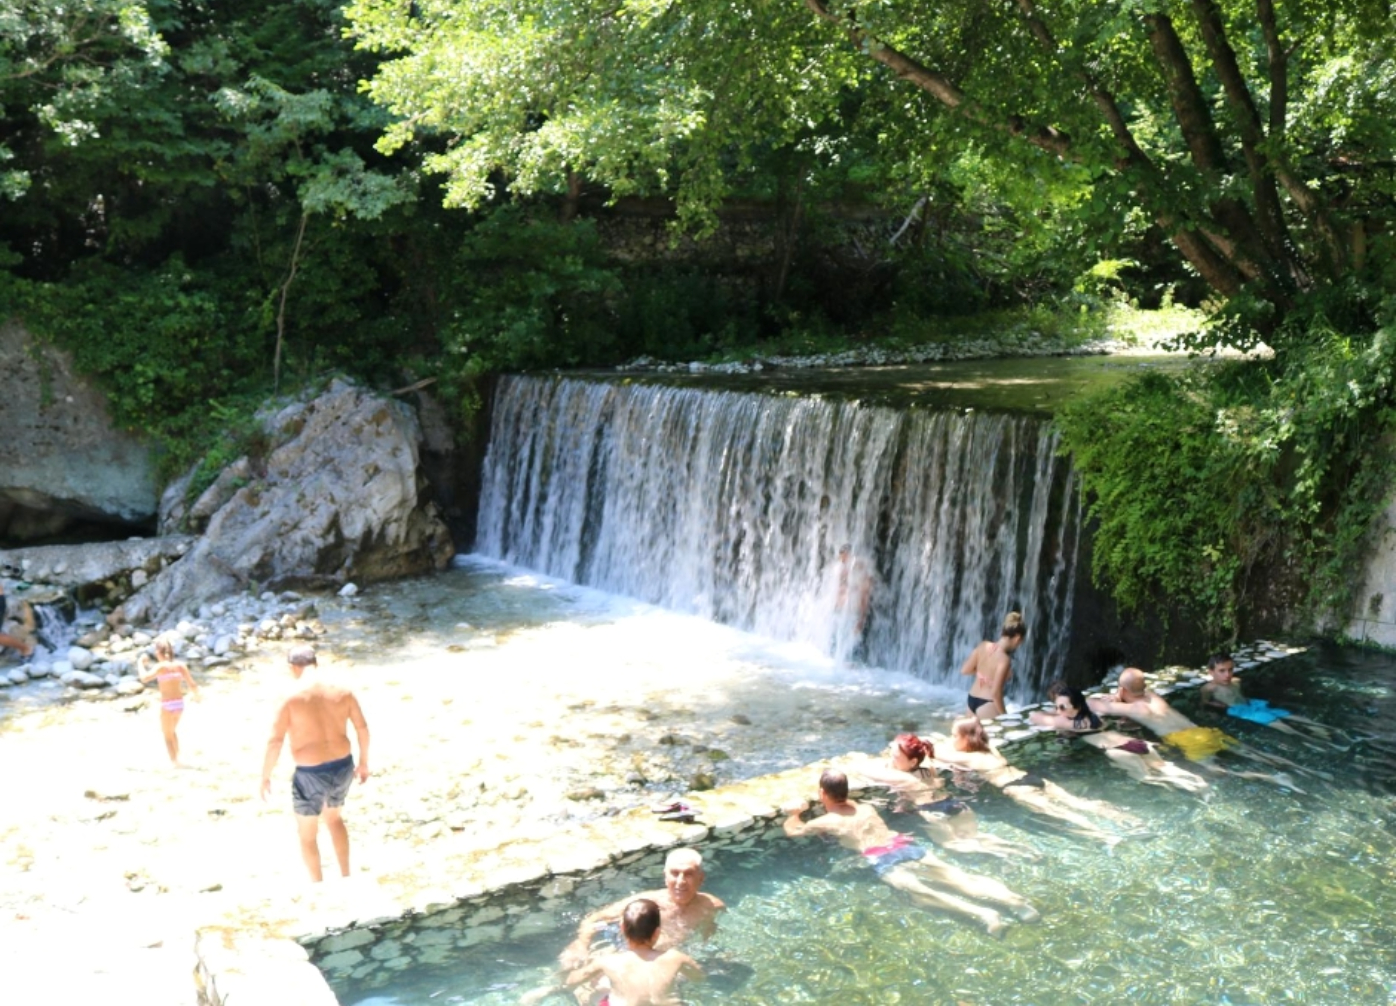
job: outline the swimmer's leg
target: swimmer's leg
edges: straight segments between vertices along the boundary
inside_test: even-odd
[[[1108,803],[1076,796],[1047,779],[1042,791],[1054,801],[1079,811],[1096,814],[1109,820],[1132,827],[1139,827],[1143,822],[1139,818]]]
[[[919,867],[938,888],[948,888],[968,897],[1009,907],[1024,921],[1035,921],[1040,915],[1025,898],[1013,891],[997,879],[968,872],[928,856],[919,861]]]
[[[908,894],[918,906],[940,909],[968,917],[981,923],[991,935],[1000,935],[1008,923],[998,912],[934,888],[928,885],[903,865],[895,867],[880,878],[891,886]]]

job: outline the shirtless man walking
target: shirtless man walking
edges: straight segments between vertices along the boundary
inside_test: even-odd
[[[970,897],[1008,908],[1024,921],[1035,921],[1039,915],[1027,900],[992,878],[971,875],[945,864],[905,835],[892,831],[874,807],[848,799],[848,779],[842,772],[827,769],[819,779],[819,799],[826,813],[806,823],[800,817],[809,804],[803,801],[787,806],[784,830],[787,836],[830,835],[844,847],[861,854],[883,882],[907,894],[918,906],[945,910],[980,921],[991,935],[1000,935],[1009,923],[998,911],[970,901]]]
[[[322,881],[321,859],[318,844],[318,826],[323,816],[343,876],[349,876],[349,841],[341,810],[353,778],[365,783],[368,777],[369,730],[357,700],[349,690],[313,680],[283,702],[274,721],[265,756],[261,784],[261,797],[265,801],[271,790],[271,776],[288,732],[295,769],[292,793],[303,859],[314,882]],[[308,669],[318,666],[314,649],[307,645],[298,645],[287,654],[290,672],[301,683]],[[356,770],[347,733],[347,724],[353,723],[359,751],[359,762]]]
[[[1004,620],[1000,638],[997,642],[985,641],[976,646],[961,668],[962,675],[975,677],[967,698],[968,711],[983,720],[988,720],[1003,714],[1006,710],[1003,697],[1006,684],[1011,672],[1011,655],[1022,645],[1026,632],[1021,613],[1011,611]]]

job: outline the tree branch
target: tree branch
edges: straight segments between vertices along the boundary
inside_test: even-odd
[[[1270,258],[1286,265],[1289,278],[1303,288],[1312,284],[1303,263],[1290,253],[1294,246],[1285,222],[1272,169],[1264,152],[1265,135],[1260,116],[1233,49],[1226,36],[1220,10],[1214,0],[1192,0],[1192,8],[1213,66],[1234,116],[1250,178],[1260,234]]]
[[[1155,211],[1155,220],[1186,259],[1211,287],[1229,295],[1239,292],[1244,279],[1229,261],[1234,254],[1234,245],[1220,234],[1184,222],[1171,212]],[[1160,191],[1164,186],[1157,167],[1139,145],[1113,93],[1101,84],[1094,74],[1079,62],[1070,69],[1086,87],[1123,151],[1118,168],[1133,175],[1141,192]],[[1050,28],[1038,14],[1034,0],[1015,0],[1032,34],[1047,53],[1056,57],[1060,50]]]
[[[285,324],[285,312],[288,293],[298,269],[300,251],[309,216],[309,211],[303,211],[299,224],[296,240],[290,262],[287,276],[281,287],[277,318],[277,334],[274,357],[274,393],[279,393],[279,384]]]
[[[891,69],[896,76],[911,83],[925,91],[947,108],[960,114],[969,120],[1023,139],[1033,145],[1063,158],[1071,158],[1071,141],[1067,134],[1046,125],[1032,126],[1022,116],[1012,115],[1005,121],[999,120],[970,99],[947,77],[871,35],[852,19],[834,15],[823,0],[805,0],[806,5],[816,16],[841,28],[854,46],[866,52],[870,57]]]

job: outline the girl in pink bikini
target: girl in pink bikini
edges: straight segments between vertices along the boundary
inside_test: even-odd
[[[186,665],[174,660],[174,648],[170,639],[163,634],[154,641],[155,665],[147,671],[146,665],[150,658],[149,653],[142,653],[138,660],[140,679],[143,683],[156,680],[161,698],[160,708],[161,726],[168,754],[173,765],[179,767],[179,748],[176,729],[184,708],[184,686],[186,682],[193,699],[199,700],[199,690]]]

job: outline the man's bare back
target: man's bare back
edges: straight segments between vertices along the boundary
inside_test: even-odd
[[[312,766],[342,758],[352,753],[347,729],[350,723],[359,726],[364,719],[355,696],[348,689],[316,682],[289,697],[283,705],[279,719],[284,717],[286,729],[289,735],[292,758],[296,765]]]
[[[702,971],[692,958],[676,949],[660,950],[648,948],[630,949],[598,959],[597,965],[610,983],[609,1003],[613,1006],[676,1006],[680,1002],[674,993],[675,983],[680,976],[690,979],[701,979]]]
[[[356,696],[346,689],[313,680],[285,700],[278,709],[268,742],[262,771],[261,794],[265,801],[271,790],[271,776],[288,735],[295,768],[292,781],[292,807],[296,814],[302,854],[314,882],[322,877],[317,837],[318,827],[322,816],[330,833],[342,875],[349,876],[349,838],[340,812],[354,778],[363,784],[369,777],[369,730]],[[296,646],[288,654],[288,667],[298,683],[311,667],[318,666],[314,650],[307,646]],[[346,727],[353,723],[359,751],[359,762],[355,766]]]
[[[896,838],[896,833],[883,820],[876,810],[870,806],[852,801],[846,801],[840,808],[830,810],[823,815],[802,824],[797,831],[787,826],[787,834],[813,835],[821,834],[833,836],[841,846],[861,853],[868,849],[886,846]]]

